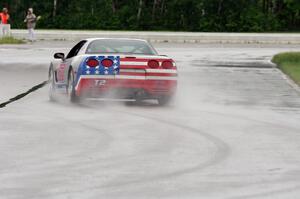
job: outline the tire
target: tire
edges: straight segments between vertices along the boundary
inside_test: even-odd
[[[68,74],[68,80],[66,88],[66,92],[70,101],[70,102],[74,103],[78,103],[80,101],[80,97],[76,96],[75,92],[75,88],[74,86],[75,82],[74,77],[74,73],[72,68],[70,68]]]
[[[136,104],[137,106],[136,101],[127,101],[125,102],[124,102],[126,106],[136,106]]]
[[[143,98],[138,96],[136,96],[134,103],[136,105],[142,105],[143,103]]]
[[[51,65],[49,69],[48,75],[49,89],[48,96],[49,94],[49,100],[52,102],[56,101],[55,94],[56,93],[55,88],[54,72],[52,65]]]
[[[157,99],[158,100],[158,104],[161,106],[165,106],[169,105],[172,99],[172,96],[162,96]]]

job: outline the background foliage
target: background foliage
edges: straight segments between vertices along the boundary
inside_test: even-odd
[[[37,16],[41,14],[42,18],[38,24],[39,28],[71,29],[112,30],[162,30],[185,31],[206,31],[229,32],[260,32],[283,31],[300,31],[300,0],[42,0],[4,0],[1,5],[9,8],[11,19],[12,28],[25,28],[23,21],[28,7],[33,7]]]

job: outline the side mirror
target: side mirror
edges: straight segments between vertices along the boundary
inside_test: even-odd
[[[64,53],[55,53],[54,56],[55,59],[60,59],[64,60],[65,56]]]

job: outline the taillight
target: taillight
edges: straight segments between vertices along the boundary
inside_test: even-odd
[[[99,65],[99,61],[93,58],[89,59],[86,63],[89,67],[95,67]]]
[[[171,61],[163,61],[162,63],[162,67],[165,69],[169,69],[173,68],[173,62]]]
[[[113,65],[113,61],[110,59],[106,59],[102,60],[101,64],[105,67],[111,67]]]
[[[159,68],[159,62],[155,60],[151,60],[149,61],[148,62],[148,67],[153,68]]]

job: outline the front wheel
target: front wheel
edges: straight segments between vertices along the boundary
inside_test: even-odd
[[[76,103],[79,102],[79,98],[80,97],[76,96],[75,91],[75,86],[74,88],[75,83],[74,76],[74,72],[72,68],[71,67],[68,73],[68,82],[66,87],[66,91],[69,99],[72,103]]]

